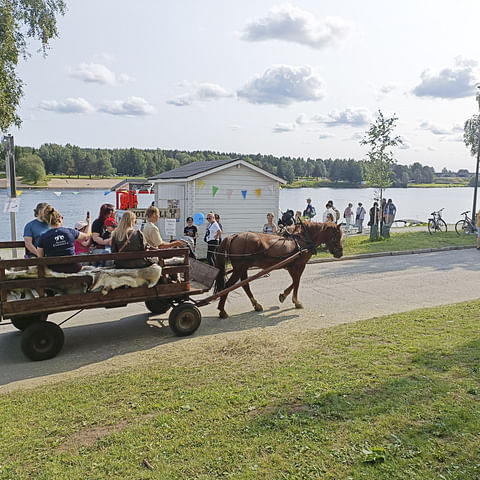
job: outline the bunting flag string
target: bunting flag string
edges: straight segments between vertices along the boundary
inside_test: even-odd
[[[216,194],[219,189],[220,188],[216,186],[212,186],[212,195],[214,198]]]

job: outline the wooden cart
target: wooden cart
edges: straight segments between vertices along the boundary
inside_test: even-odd
[[[63,347],[64,335],[61,325],[78,313],[83,310],[103,307],[108,308],[120,307],[135,302],[143,302],[152,313],[159,314],[166,313],[170,308],[169,325],[178,336],[190,335],[197,330],[201,322],[201,314],[195,303],[189,301],[190,296],[205,292],[209,287],[191,288],[189,248],[178,249],[152,250],[145,252],[127,252],[123,253],[23,259],[24,242],[0,242],[0,249],[18,249],[19,258],[0,260],[0,323],[9,320],[17,328],[22,331],[21,348],[25,355],[32,360],[42,360],[54,357]],[[69,264],[79,262],[101,262],[117,260],[148,258],[156,257],[162,268],[159,282],[150,288],[146,286],[113,289],[105,293],[90,290],[94,277],[83,273],[68,275],[63,278],[51,278],[47,265]],[[50,313],[78,311],[58,324],[47,320]],[[14,278],[19,270],[31,272],[34,266],[37,270],[36,278]],[[168,265],[168,260],[174,257],[183,259],[179,265]],[[72,287],[77,287],[77,293],[71,293]],[[15,297],[11,292],[18,292]]]

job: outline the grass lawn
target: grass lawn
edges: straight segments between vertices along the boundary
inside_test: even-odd
[[[390,238],[371,242],[368,235],[352,235],[343,237],[344,255],[353,255],[383,252],[413,250],[454,246],[467,246],[476,244],[477,235],[457,235],[455,231],[449,231],[445,233],[436,233],[431,235],[426,231],[397,232],[392,231]],[[324,250],[320,250],[315,258],[323,258],[332,256]]]
[[[480,301],[399,314],[312,332],[294,333],[279,339],[266,330],[176,342],[162,349],[146,364],[120,373],[93,377],[0,396],[0,479],[211,479],[222,478],[249,479],[473,479],[480,478]]]

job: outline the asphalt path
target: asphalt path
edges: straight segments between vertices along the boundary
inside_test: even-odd
[[[476,299],[480,298],[480,252],[475,249],[466,249],[419,254],[366,258],[307,265],[301,283],[299,297],[305,308],[300,310],[294,308],[290,297],[281,305],[277,296],[289,283],[289,275],[284,271],[277,271],[252,283],[251,287],[257,299],[264,307],[264,312],[254,312],[242,289],[230,293],[226,307],[230,319],[218,319],[215,303],[201,308],[202,324],[193,337],[198,339],[259,329],[270,329],[272,334],[280,336],[283,331],[306,331],[398,312]],[[41,362],[32,362],[25,358],[20,349],[20,332],[10,325],[0,326],[0,392],[12,390],[22,386],[37,385],[100,366],[109,362],[122,364],[122,359],[128,358],[128,364],[135,363],[135,353],[161,348],[173,342],[186,342],[189,338],[176,338],[168,326],[168,314],[158,316],[148,313],[142,302],[115,309],[97,309],[84,311],[64,324],[65,346],[56,358]],[[51,315],[49,319],[59,323],[73,312]]]

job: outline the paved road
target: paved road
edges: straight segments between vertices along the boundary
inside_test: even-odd
[[[206,337],[262,328],[272,329],[272,335],[280,334],[284,328],[289,331],[324,328],[329,326],[392,313],[480,298],[480,253],[474,249],[363,259],[308,265],[302,279],[299,298],[304,304],[305,310],[295,310],[289,299],[283,304],[278,303],[278,292],[287,286],[288,276],[284,271],[274,272],[268,277],[257,280],[252,285],[254,293],[266,310],[261,313],[253,312],[242,290],[234,292],[228,297],[227,310],[232,317],[224,320],[217,319],[216,304],[202,307],[202,323],[195,337]],[[135,362],[135,353],[156,349],[172,342],[189,341],[174,337],[166,321],[167,315],[149,317],[143,304],[132,304],[123,308],[107,310],[101,309],[83,312],[65,324],[65,346],[56,358],[42,362],[31,362],[24,357],[20,350],[20,333],[11,326],[0,326],[0,392],[10,390],[26,384],[37,384],[92,369],[105,364],[118,365]],[[57,314],[50,317],[60,323],[69,314]]]

